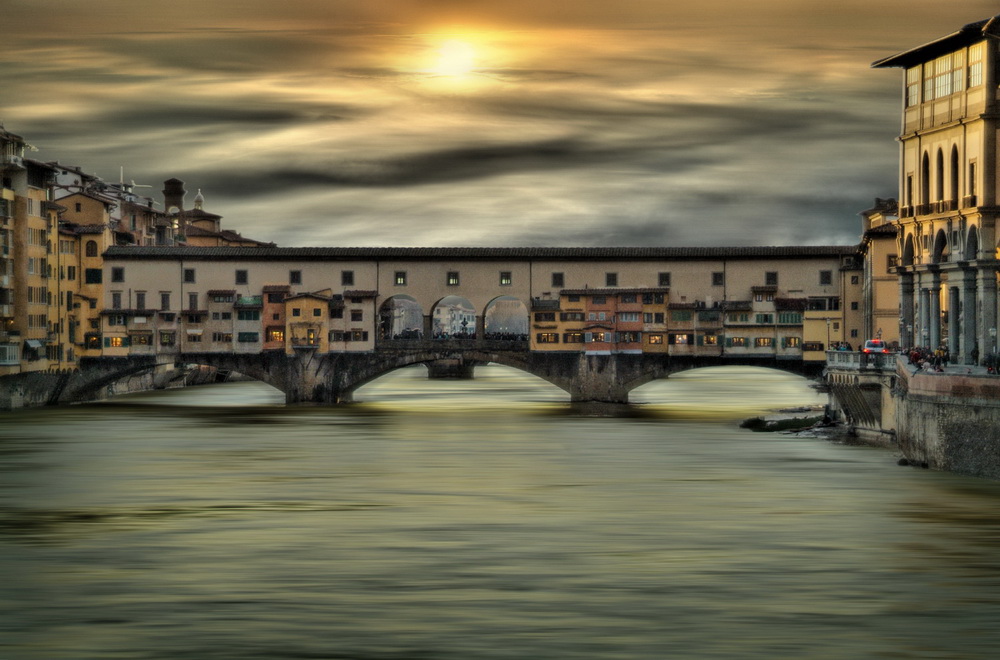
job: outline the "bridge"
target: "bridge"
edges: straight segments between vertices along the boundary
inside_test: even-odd
[[[282,351],[265,351],[256,354],[214,351],[85,358],[78,369],[59,373],[31,373],[8,377],[5,384],[36,405],[56,405],[93,400],[105,394],[115,383],[132,376],[185,365],[210,366],[222,372],[238,372],[283,391],[287,404],[312,403],[330,405],[350,403],[357,388],[395,370],[417,364],[435,365],[446,361],[464,367],[467,374],[476,365],[492,363],[515,368],[543,379],[566,392],[572,404],[585,404],[591,411],[615,414],[615,409],[629,403],[629,393],[637,387],[681,371],[714,366],[754,366],[778,369],[809,377],[819,376],[824,364],[769,356],[727,355],[695,355],[685,356],[643,353],[591,354],[576,352],[531,352],[527,341],[452,339],[444,340],[385,340],[372,351],[323,353],[301,349],[290,355]]]

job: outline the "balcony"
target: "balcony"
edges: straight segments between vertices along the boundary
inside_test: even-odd
[[[978,200],[976,195],[969,195],[962,198],[962,207],[967,208],[976,207],[978,204]]]

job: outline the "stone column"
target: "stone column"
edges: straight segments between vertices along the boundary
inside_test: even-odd
[[[929,333],[929,320],[930,298],[929,289],[925,287],[920,287],[919,291],[918,308],[918,320],[916,336],[917,344],[924,347],[928,346],[930,340]]]
[[[960,343],[959,341],[961,334],[959,315],[960,302],[959,287],[955,286],[948,286],[948,325],[949,329],[948,338],[948,350],[954,363],[963,363],[960,359]]]
[[[912,274],[899,274],[899,281],[900,303],[900,340],[901,346],[905,349],[915,345],[913,337],[914,325],[915,321],[914,316],[914,278]]]
[[[973,359],[973,349],[976,348],[981,358],[982,344],[977,344],[977,322],[978,318],[976,296],[976,275],[974,270],[964,270],[962,274],[962,287],[960,292],[961,300],[961,328],[960,352],[963,364],[976,364],[977,361]]]
[[[928,311],[929,325],[929,348],[935,351],[940,344],[940,323],[941,313],[940,296],[941,282],[939,273],[931,273],[930,278],[930,286],[928,290],[929,296],[929,307]]]
[[[983,355],[996,351],[997,313],[997,289],[995,272],[991,267],[977,271],[977,292],[978,314],[982,324],[979,334],[980,350]]]

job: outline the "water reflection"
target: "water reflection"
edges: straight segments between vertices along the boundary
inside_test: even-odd
[[[638,393],[650,408],[699,409],[699,416],[599,420],[537,413],[564,404],[565,394],[526,375],[490,366],[474,381],[428,381],[424,368],[402,369],[360,390],[361,404],[340,408],[280,405],[280,394],[256,382],[124,397],[113,403],[0,415],[0,624],[0,657],[19,658],[652,658],[992,658],[1000,640],[999,484],[897,466],[890,452],[785,435],[742,432],[734,422],[749,405],[760,409],[812,404],[817,396],[803,380],[784,374],[701,372],[647,386]]]

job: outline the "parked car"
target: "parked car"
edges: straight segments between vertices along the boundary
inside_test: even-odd
[[[890,353],[889,349],[886,343],[880,339],[870,339],[866,341],[862,350],[863,353]]]

